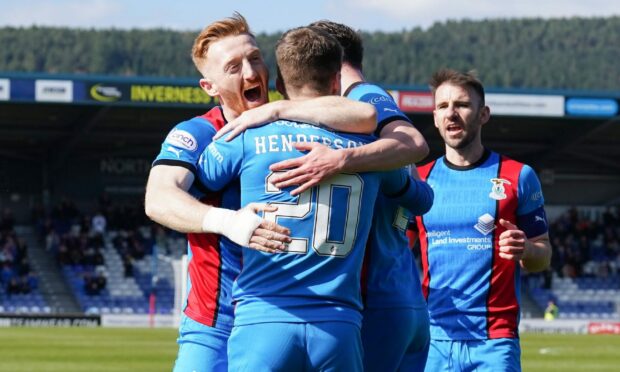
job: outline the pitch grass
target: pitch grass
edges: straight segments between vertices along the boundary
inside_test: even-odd
[[[172,370],[177,350],[176,340],[177,334],[176,329],[112,328],[0,328],[0,372],[24,372],[28,371],[39,372],[113,372],[144,371],[152,372]]]
[[[523,334],[521,338],[522,356],[522,368],[524,372],[533,371],[560,371],[564,372],[573,371],[577,372],[612,371],[620,371],[620,335],[589,335]]]
[[[0,328],[0,372],[23,372],[27,371],[46,372],[112,372],[119,371],[146,372],[171,371],[177,351],[176,339],[177,331],[173,329],[80,328]],[[524,334],[521,341],[522,347],[522,366],[524,372],[535,371],[620,371],[620,335],[546,335]]]

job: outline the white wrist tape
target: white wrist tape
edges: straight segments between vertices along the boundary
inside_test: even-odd
[[[243,209],[236,211],[221,208],[211,207],[204,216],[202,223],[202,230],[206,233],[215,233],[225,236],[233,242],[242,246],[248,246],[252,234],[261,223],[262,219],[249,209]]]

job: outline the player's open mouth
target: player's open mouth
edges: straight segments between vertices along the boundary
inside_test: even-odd
[[[447,131],[452,133],[462,131],[462,130],[461,126],[452,124],[451,124],[446,127],[446,129]]]
[[[246,100],[250,101],[248,102],[253,102],[257,101],[261,99],[261,90],[259,86],[255,87],[244,91],[243,94]]]

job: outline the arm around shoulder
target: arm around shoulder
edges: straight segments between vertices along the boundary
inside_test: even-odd
[[[363,146],[342,150],[346,152],[347,161],[344,170],[356,172],[384,170],[393,169],[421,161],[428,155],[429,149],[425,139],[420,132],[409,123],[403,120],[396,120],[382,128],[380,138],[372,143]]]
[[[326,126],[335,130],[356,133],[372,134],[377,128],[376,115],[376,111],[373,105],[367,103],[356,101],[340,96],[323,96],[301,101],[289,101],[291,100],[278,101],[280,105],[278,117],[309,122]]]

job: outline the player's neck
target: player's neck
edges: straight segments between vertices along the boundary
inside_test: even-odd
[[[315,98],[323,95],[311,86],[305,85],[297,89],[292,89],[288,88],[287,90],[288,96],[289,101],[301,101]]]
[[[477,162],[484,154],[484,148],[481,143],[472,143],[464,148],[458,149],[452,148],[446,145],[446,159],[451,163],[458,166],[469,166]]]
[[[223,115],[226,121],[229,122],[237,118],[240,114],[234,110],[232,110],[227,106],[221,105]]]
[[[343,93],[347,91],[347,90],[352,84],[365,81],[363,74],[359,69],[355,68],[347,63],[343,63],[341,70],[341,92]]]

